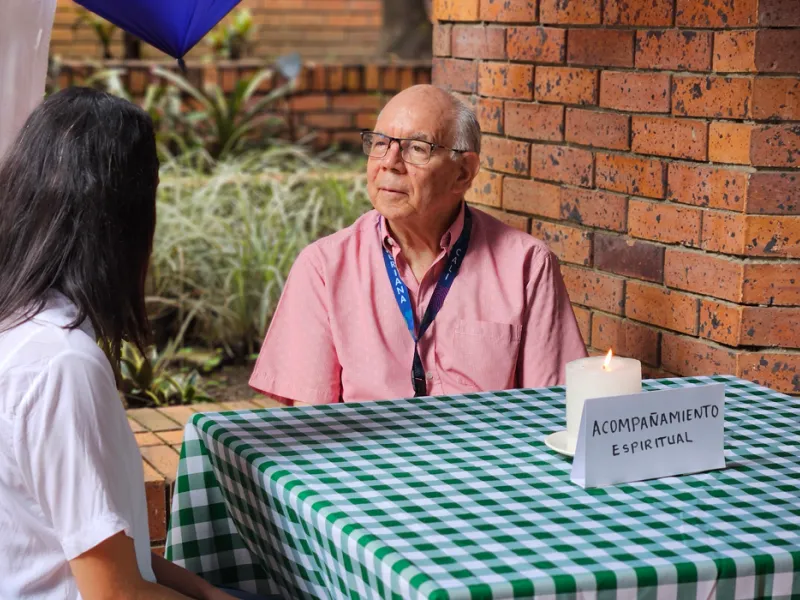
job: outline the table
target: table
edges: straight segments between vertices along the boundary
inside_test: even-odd
[[[644,390],[722,382],[726,383],[726,470],[585,490],[569,482],[571,460],[545,448],[543,436],[564,426],[564,388],[553,388],[309,407],[196,414],[187,425],[173,500],[166,557],[216,583],[264,593],[279,591],[284,598],[404,598],[428,600],[510,598],[800,598],[800,400],[730,376],[644,381]]]

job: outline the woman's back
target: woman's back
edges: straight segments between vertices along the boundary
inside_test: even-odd
[[[97,344],[89,321],[74,329],[67,328],[77,317],[77,308],[61,293],[51,292],[44,309],[35,318],[0,333],[0,499],[0,598],[80,598],[67,562],[121,529],[134,539],[140,572],[144,578],[153,581],[141,458],[117,393],[111,364]]]

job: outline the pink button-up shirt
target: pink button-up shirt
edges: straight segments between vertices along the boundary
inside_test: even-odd
[[[464,228],[464,208],[441,240],[441,253],[419,283],[377,211],[367,212],[351,226],[306,246],[294,263],[249,382],[254,389],[270,395],[313,404],[399,398],[414,396],[411,376],[414,342],[398,306],[383,260],[381,244],[393,253],[400,275],[408,288],[419,325],[451,248]],[[465,259],[440,311],[418,345],[426,374],[428,394],[439,395],[563,384],[566,363],[587,354],[555,257],[544,243],[472,207],[472,231]]]

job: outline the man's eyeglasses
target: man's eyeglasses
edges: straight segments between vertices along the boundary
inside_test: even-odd
[[[393,142],[397,142],[400,148],[402,160],[407,163],[415,165],[423,165],[428,163],[434,151],[439,148],[461,153],[468,151],[450,148],[437,144],[417,139],[395,138],[378,133],[366,131],[361,133],[364,154],[370,157],[382,158],[387,154]]]

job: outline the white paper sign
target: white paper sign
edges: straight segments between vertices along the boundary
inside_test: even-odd
[[[724,449],[724,384],[711,384],[702,386],[672,389],[622,396],[590,399],[585,402],[571,474],[571,481],[584,488],[588,488],[725,468]]]

